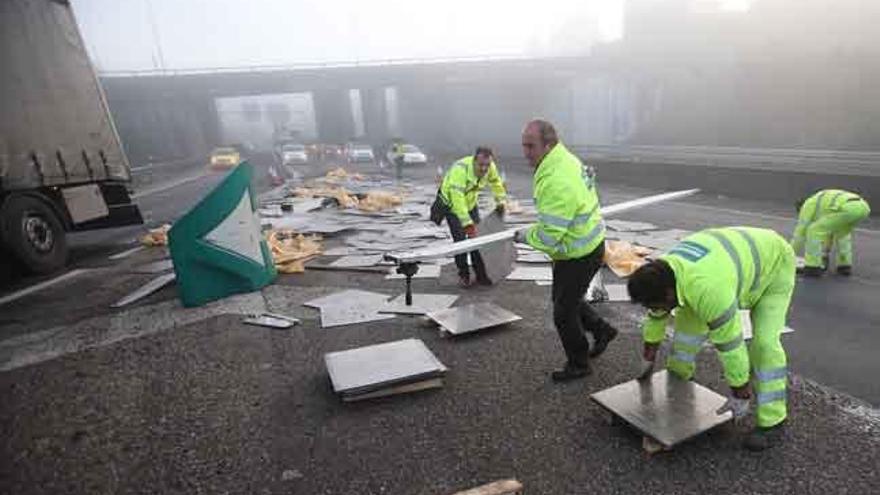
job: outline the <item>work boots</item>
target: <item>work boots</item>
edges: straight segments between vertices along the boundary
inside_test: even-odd
[[[471,279],[469,274],[464,274],[466,275],[459,275],[459,286],[462,288],[468,288],[472,287],[473,283]]]
[[[822,267],[805,266],[802,271],[803,276],[813,278],[818,278],[822,276],[825,270]]]
[[[783,422],[772,427],[766,428],[762,428],[756,427],[748,436],[744,443],[744,447],[749,450],[755,452],[759,452],[777,446],[783,442],[785,434],[785,423]]]
[[[550,374],[553,381],[558,383],[565,382],[585,377],[591,374],[592,370],[589,364],[581,366],[568,362],[562,370],[554,371]]]
[[[605,351],[609,343],[616,338],[618,334],[618,330],[608,324],[602,333],[596,336],[593,348],[590,350],[589,355],[592,359],[600,355]]]
[[[851,276],[852,274],[852,267],[848,265],[841,265],[837,267],[837,273],[842,276]]]

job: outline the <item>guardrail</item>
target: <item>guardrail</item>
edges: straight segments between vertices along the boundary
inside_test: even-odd
[[[871,152],[807,149],[789,149],[692,146],[611,145],[576,145],[571,147],[576,154],[594,159],[615,161],[655,163],[732,168],[785,172],[880,177],[880,152]]]

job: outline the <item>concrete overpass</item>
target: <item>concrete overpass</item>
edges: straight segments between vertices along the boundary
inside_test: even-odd
[[[573,127],[572,83],[579,74],[607,71],[597,60],[587,58],[495,58],[478,59],[404,60],[346,64],[206,69],[202,70],[104,73],[101,78],[111,109],[129,153],[137,161],[148,155],[184,156],[199,153],[219,143],[218,118],[213,100],[226,97],[307,92],[312,94],[319,141],[343,143],[354,136],[353,113],[347,92],[359,89],[366,140],[378,144],[392,137],[389,127],[389,108],[385,96],[385,88],[393,88],[397,96],[396,110],[402,137],[427,146],[448,149],[484,142],[503,143],[516,140],[522,123],[528,118],[540,115],[554,119],[563,130]]]

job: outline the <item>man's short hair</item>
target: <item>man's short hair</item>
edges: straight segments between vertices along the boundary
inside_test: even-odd
[[[538,129],[541,140],[544,145],[555,146],[558,142],[558,136],[555,127],[548,121],[541,119],[535,119],[530,122],[529,125],[535,125]]]
[[[494,158],[494,152],[490,147],[481,145],[477,147],[474,153],[474,157],[481,156],[487,156],[490,158]]]
[[[674,273],[667,263],[659,260],[653,260],[637,269],[629,278],[627,282],[627,288],[632,302],[645,306],[656,305],[665,302],[668,289],[675,289],[675,278]]]

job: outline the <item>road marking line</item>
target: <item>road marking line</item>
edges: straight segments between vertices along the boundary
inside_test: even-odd
[[[682,206],[695,207],[713,211],[737,214],[762,218],[768,218],[790,222],[794,222],[797,218],[764,213],[753,212],[728,208],[711,206],[694,203],[672,201],[667,204],[675,204]],[[880,231],[861,228],[856,228],[855,232],[864,234],[880,236]]]
[[[75,269],[60,276],[50,280],[39,283],[0,298],[0,305],[2,305],[42,290],[61,282],[90,271],[90,269]]]
[[[131,255],[144,249],[144,246],[139,246],[114,254],[107,258],[111,260],[116,260],[125,258]]]
[[[185,178],[158,186],[157,187],[136,193],[131,196],[132,199],[149,196],[161,192],[174,188],[179,186],[202,178],[209,175],[204,173],[199,175]]]

